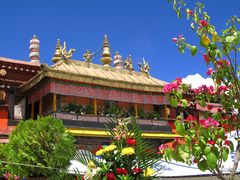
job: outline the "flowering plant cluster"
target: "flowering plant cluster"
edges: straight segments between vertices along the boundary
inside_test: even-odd
[[[144,179],[153,179],[155,172],[151,167],[158,159],[157,151],[152,148],[150,143],[143,141],[141,137],[141,132],[140,128],[136,125],[136,120],[132,118],[125,119],[121,119],[117,120],[117,124],[114,129],[110,128],[113,127],[114,121],[109,122],[109,129],[111,133],[112,139],[112,143],[107,146],[99,146],[96,155],[99,160],[92,160],[88,161],[88,171],[84,175],[82,179],[87,180],[94,179],[98,180],[100,179],[111,180],[115,180],[119,179],[121,180],[125,179],[129,180]]]
[[[240,124],[240,86],[239,77],[240,73],[239,62],[237,56],[240,50],[240,32],[239,28],[240,22],[240,18],[233,16],[226,23],[227,28],[221,31],[220,36],[215,27],[210,22],[210,18],[207,12],[203,11],[204,5],[198,2],[193,9],[186,8],[186,3],[182,0],[167,0],[173,4],[173,8],[180,18],[184,12],[190,23],[191,28],[196,34],[199,39],[199,46],[189,44],[183,35],[177,38],[172,39],[176,44],[181,54],[185,49],[189,49],[193,57],[199,52],[202,56],[203,60],[208,67],[205,73],[213,79],[216,87],[203,85],[195,89],[181,83],[177,80],[165,86],[164,91],[167,95],[172,106],[176,107],[180,106],[185,108],[185,110],[190,116],[183,121],[179,116],[175,123],[177,133],[183,136],[183,141],[175,140],[173,150],[165,146],[159,146],[159,152],[168,160],[174,159],[178,161],[185,162],[189,164],[193,163],[197,163],[199,169],[204,171],[208,170],[216,174],[218,178],[224,180],[225,178],[222,173],[223,162],[227,160],[229,153],[234,150],[232,142],[226,139],[226,134],[233,130],[239,130]],[[236,133],[238,142],[235,158],[229,179],[234,179],[240,159],[240,138],[238,133]],[[195,112],[199,109],[199,105],[203,109],[200,117]]]

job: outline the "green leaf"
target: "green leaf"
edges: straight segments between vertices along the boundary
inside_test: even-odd
[[[206,160],[206,161],[208,168],[213,169],[217,166],[217,156],[216,158],[215,154],[213,154],[212,152],[208,154]]]
[[[228,36],[224,39],[229,43],[230,43],[234,41],[235,37],[233,36]]]
[[[190,48],[191,54],[192,56],[196,55],[197,51],[197,47],[195,46],[191,46]]]
[[[181,101],[184,108],[186,108],[188,105],[188,101],[186,99],[182,99]]]
[[[204,99],[201,99],[199,103],[201,107],[205,107],[206,105],[206,103]]]
[[[171,96],[170,101],[171,106],[176,107],[177,107],[178,103],[178,101],[176,97],[172,97]]]
[[[207,156],[211,151],[211,147],[210,146],[206,146],[205,151],[204,149],[204,154]]]
[[[222,156],[224,162],[225,161],[228,159],[228,151],[224,148],[222,152]]]
[[[176,95],[178,99],[182,99],[182,93],[178,92],[176,92]]]
[[[206,160],[201,160],[203,161],[199,161],[198,165],[197,163],[198,168],[202,171],[206,171],[207,169],[207,165]]]

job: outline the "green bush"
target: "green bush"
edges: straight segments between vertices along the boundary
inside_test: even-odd
[[[53,174],[53,169],[48,169],[44,167],[59,168],[64,168],[68,165],[70,160],[72,157],[72,153],[75,149],[74,144],[74,140],[73,136],[68,133],[63,125],[62,121],[53,118],[49,116],[50,117],[38,118],[37,120],[33,120],[21,121],[13,132],[12,132],[8,146],[9,150],[8,149],[7,160],[8,162],[28,164],[23,166],[11,164],[7,164],[7,167],[11,174],[23,176],[49,176]],[[32,167],[34,166],[39,166],[40,167]],[[30,166],[27,165],[34,165]]]

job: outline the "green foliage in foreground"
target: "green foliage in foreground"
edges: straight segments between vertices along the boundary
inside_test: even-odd
[[[22,176],[38,176],[40,175],[49,176],[53,174],[53,168],[63,168],[68,165],[70,160],[73,156],[71,152],[75,150],[74,143],[74,139],[66,130],[63,124],[60,120],[55,119],[51,117],[46,117],[42,118],[38,118],[37,120],[33,120],[21,121],[11,135],[10,140],[8,145],[8,153],[6,156],[8,162],[28,164],[32,166],[21,166],[7,163],[7,168],[11,174]],[[39,166],[43,168],[37,168],[33,166]],[[52,167],[50,168],[44,168],[45,167]]]

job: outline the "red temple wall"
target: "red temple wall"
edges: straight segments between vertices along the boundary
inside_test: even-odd
[[[8,107],[4,106],[0,106],[0,128],[7,128],[8,126]]]

